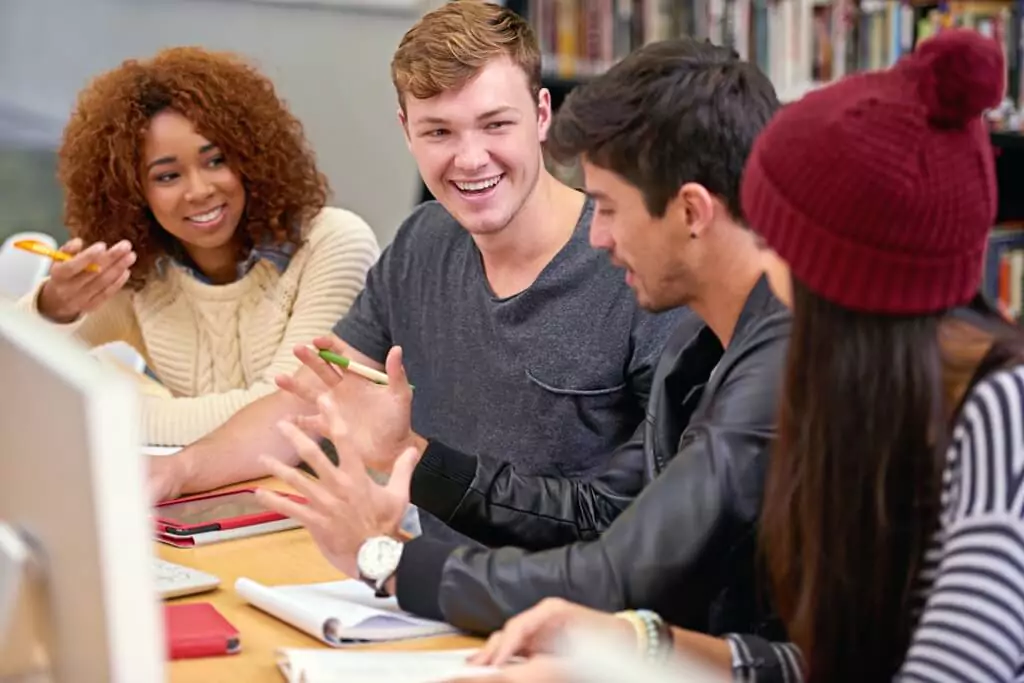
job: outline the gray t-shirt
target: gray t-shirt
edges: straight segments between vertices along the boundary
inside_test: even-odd
[[[680,311],[654,315],[640,309],[620,270],[613,266],[606,255],[587,244],[593,205],[588,201],[570,240],[526,290],[504,299],[494,296],[473,239],[438,202],[426,202],[415,209],[368,274],[365,288],[334,330],[343,341],[382,363],[391,345],[402,345],[409,382],[415,385],[412,420],[415,431],[463,451],[506,459],[526,474],[581,478],[601,468],[615,447],[629,438],[643,418],[653,372],[666,340],[679,321]],[[426,534],[437,528],[438,522],[423,514],[423,529]]]

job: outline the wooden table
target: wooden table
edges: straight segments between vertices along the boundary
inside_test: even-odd
[[[331,581],[343,578],[320,554],[308,533],[303,528],[251,538],[235,540],[193,549],[179,549],[157,543],[159,557],[211,573],[221,578],[221,586],[215,591],[169,601],[171,603],[210,602],[239,630],[242,650],[238,655],[169,662],[167,679],[173,683],[224,683],[242,681],[249,683],[281,683],[285,680],[276,666],[274,653],[277,647],[327,647],[315,639],[248,604],[234,593],[235,579],[244,576],[266,585]],[[460,636],[446,636],[371,646],[380,649],[444,649],[478,647],[481,640]],[[273,480],[258,482],[265,487],[287,490],[285,486]]]

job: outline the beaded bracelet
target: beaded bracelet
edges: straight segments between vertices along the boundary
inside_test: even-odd
[[[630,611],[617,612],[615,616],[629,622],[636,632],[639,650],[644,659],[659,660],[665,658],[672,647],[671,640],[671,631],[659,615],[649,610]]]
[[[648,610],[638,610],[638,614],[645,623],[648,630],[654,634],[650,639],[649,650],[649,658],[657,660],[667,659],[673,648],[673,638],[670,626],[655,612]]]

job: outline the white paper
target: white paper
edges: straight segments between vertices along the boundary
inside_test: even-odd
[[[235,592],[252,605],[311,636],[329,644],[325,637],[324,630],[325,619],[317,616],[315,610],[305,609],[301,603],[296,603],[286,598],[277,588],[273,589],[244,577],[236,579]]]
[[[382,641],[456,633],[456,629],[442,622],[418,618],[401,610],[395,598],[380,599],[375,597],[370,587],[360,581],[348,580],[315,584],[267,587],[244,577],[236,581],[236,592],[253,605],[330,645],[340,645],[347,641]]]
[[[393,652],[341,651],[283,648],[278,651],[278,666],[289,683],[335,683],[341,681],[372,681],[376,683],[437,683],[464,677],[497,673],[497,669],[489,667],[471,667],[465,661],[474,650],[429,651],[417,652]]]
[[[142,454],[149,456],[163,456],[172,455],[183,449],[181,446],[160,446],[144,445],[142,448]]]

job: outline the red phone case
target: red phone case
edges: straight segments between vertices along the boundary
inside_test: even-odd
[[[239,631],[209,603],[165,604],[165,627],[169,658],[173,660],[178,659],[195,658],[235,654],[240,651]]]
[[[286,517],[270,510],[258,513],[224,518],[201,524],[184,524],[177,520],[158,516],[161,507],[197,500],[211,499],[244,493],[252,494],[257,489],[253,488],[244,488],[225,492],[201,494],[162,502],[156,506],[157,514],[155,521],[158,533],[166,535],[170,534],[186,537],[202,533],[218,531],[256,525],[286,519]],[[298,495],[281,493],[294,501],[305,504],[306,500]]]

